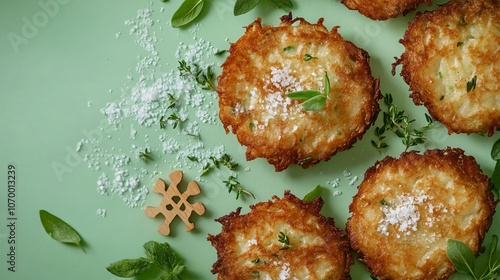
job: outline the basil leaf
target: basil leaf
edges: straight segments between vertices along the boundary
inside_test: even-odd
[[[172,273],[168,273],[161,275],[159,279],[162,280],[181,280],[181,278],[178,274]]]
[[[65,222],[59,218],[48,212],[44,210],[40,210],[39,213],[41,222],[46,232],[54,239],[60,242],[65,243],[69,243],[77,245],[75,246],[81,247],[81,243],[82,239],[76,230],[75,230]]]
[[[168,243],[163,243],[161,244],[154,241],[148,241],[144,246],[148,258],[153,261],[164,270],[170,272],[174,272],[174,270],[178,274],[183,271],[184,267],[183,262],[178,256],[171,248]]]
[[[136,276],[151,268],[151,264],[150,260],[141,257],[137,259],[124,259],[113,263],[109,265],[106,269],[115,276],[128,278]]]
[[[495,165],[494,170],[491,177],[491,181],[493,185],[493,190],[492,190],[496,197],[497,198],[498,198],[500,190],[500,161],[497,161]]]
[[[272,3],[277,7],[281,9],[289,9],[293,7],[292,2],[289,0],[271,0]]]
[[[491,158],[496,161],[500,160],[500,139],[499,139],[493,144],[491,152]]]
[[[177,28],[183,26],[191,22],[200,14],[204,4],[204,0],[185,0],[178,9],[173,15],[171,21],[172,27]]]
[[[311,202],[318,197],[321,196],[321,192],[322,190],[320,185],[317,185],[314,189],[304,196],[303,200],[309,202]]]
[[[234,10],[233,12],[235,16],[241,15],[246,13],[253,9],[253,8],[259,4],[261,0],[236,0],[236,2],[234,6]]]
[[[448,257],[451,261],[455,267],[458,272],[467,274],[475,278],[475,268],[476,264],[474,255],[471,249],[467,245],[460,241],[452,239],[447,239],[447,250],[446,252]]]
[[[323,109],[326,103],[327,97],[323,95],[318,95],[314,97],[313,97],[302,103],[303,110],[308,111],[317,111]]]
[[[493,235],[489,250],[489,262],[488,264],[490,269],[495,265],[493,264],[492,266],[492,260],[497,248],[498,241],[498,237],[495,235]]]
[[[287,98],[288,97],[295,100],[307,100],[321,94],[321,92],[312,90],[305,90],[303,91],[298,91],[292,92],[287,94]]]

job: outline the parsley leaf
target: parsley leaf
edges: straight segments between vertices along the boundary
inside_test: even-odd
[[[476,87],[477,76],[475,74],[474,77],[470,80],[468,81],[466,86],[467,92],[469,92],[475,89]]]

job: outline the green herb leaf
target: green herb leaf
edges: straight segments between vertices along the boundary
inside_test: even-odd
[[[239,199],[240,195],[243,194],[244,194],[252,196],[255,200],[255,198],[254,194],[242,188],[240,183],[241,182],[237,181],[236,177],[231,175],[231,176],[227,177],[229,178],[225,181],[223,181],[228,189],[228,191],[229,193],[233,191],[234,189],[236,192],[236,199]]]
[[[113,263],[106,267],[107,270],[114,275],[120,277],[128,278],[136,276],[142,273],[151,268],[152,263],[147,259],[142,257],[137,259],[124,259]]]
[[[305,90],[303,91],[298,91],[292,92],[287,94],[287,98],[288,97],[295,100],[306,100],[310,99],[314,97],[322,94],[321,92],[312,90]]]
[[[317,58],[318,57],[315,57],[309,54],[305,54],[304,58],[302,59],[305,61],[309,61],[309,60]]]
[[[495,165],[493,173],[491,177],[491,181],[493,185],[493,192],[495,196],[496,200],[497,199],[499,198],[500,186],[500,161],[497,161]]]
[[[149,241],[143,246],[149,259],[153,261],[160,267],[164,270],[172,272],[176,270],[179,274],[184,268],[183,261],[171,248],[168,243],[160,243],[153,241]]]
[[[272,3],[277,7],[281,9],[289,9],[293,7],[292,2],[289,0],[271,0]]]
[[[177,28],[183,26],[193,21],[201,12],[204,5],[204,0],[185,0],[178,9],[173,15],[171,21],[172,27]]]
[[[447,239],[447,250],[446,252],[448,257],[451,261],[455,267],[458,272],[466,274],[476,279],[475,273],[475,269],[476,263],[474,255],[471,249],[461,241],[452,239]]]
[[[284,232],[280,231],[278,237],[278,241],[281,243],[283,243],[283,247],[282,247],[278,250],[287,250],[292,247],[290,243],[289,237],[288,236],[285,230]]]
[[[500,160],[500,139],[498,139],[493,145],[491,151],[491,158],[496,161]]]
[[[303,110],[306,111],[318,111],[322,109],[323,109],[326,104],[327,97],[323,95],[318,95],[302,103]]]
[[[234,10],[233,12],[235,16],[241,15],[246,13],[253,9],[253,8],[259,4],[261,0],[236,0],[236,2],[234,6]]]
[[[322,190],[320,185],[317,185],[314,189],[305,195],[303,199],[304,201],[311,202],[317,198],[317,197],[321,196],[321,192]]]
[[[469,92],[475,89],[476,87],[477,76],[475,74],[474,77],[469,81],[468,81],[466,86],[467,92]]]
[[[78,232],[65,222],[59,218],[48,212],[44,210],[40,210],[39,213],[41,222],[46,232],[54,239],[60,242],[65,243],[75,244],[76,246],[81,247],[81,243],[82,241],[81,237]]]

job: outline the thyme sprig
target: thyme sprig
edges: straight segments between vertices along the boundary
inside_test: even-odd
[[[182,119],[175,113],[173,113],[167,117],[163,116],[162,115],[159,121],[160,124],[160,128],[164,129],[165,127],[166,129],[167,124],[171,123],[172,124],[172,128],[175,129],[179,126],[180,123],[182,123]]]
[[[240,183],[235,176],[231,175],[230,175],[228,179],[225,181],[222,182],[225,183],[226,187],[228,187],[228,192],[230,193],[234,190],[236,193],[236,199],[239,199],[240,195],[244,194],[245,195],[249,195],[255,199],[255,198],[254,194],[246,190],[242,187]]]
[[[215,75],[210,65],[204,70],[200,68],[197,64],[190,65],[184,60],[179,61],[179,62],[178,70],[180,71],[182,76],[189,76],[193,77],[198,84],[202,86],[202,89],[207,90],[211,90],[216,91],[216,88],[214,84]]]
[[[383,98],[384,103],[387,108],[383,113],[383,125],[375,128],[375,135],[377,139],[371,141],[372,145],[380,151],[383,149],[388,147],[388,145],[385,141],[387,131],[393,132],[397,137],[401,138],[402,142],[405,146],[405,151],[409,149],[410,147],[422,144],[426,141],[425,134],[431,126],[433,122],[432,118],[426,114],[424,115],[428,124],[419,129],[412,128],[411,126],[415,121],[415,119],[411,119],[409,115],[404,110],[400,110],[397,106],[393,104],[393,99],[391,94],[386,94]]]
[[[146,162],[153,160],[153,159],[150,148],[148,147],[146,147],[142,152],[141,150],[138,154],[138,157],[142,160]]]

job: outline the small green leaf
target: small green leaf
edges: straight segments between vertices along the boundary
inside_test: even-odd
[[[78,232],[65,222],[59,218],[48,212],[44,210],[40,210],[39,213],[41,222],[46,232],[54,239],[60,242],[74,244],[81,248],[81,243],[82,239]]]
[[[490,269],[493,268],[492,260],[497,248],[498,240],[498,236],[494,235],[493,234],[492,239],[489,249],[489,267]]]
[[[467,245],[460,241],[452,239],[447,239],[447,250],[446,252],[448,257],[451,261],[455,267],[458,272],[466,274],[471,276],[475,279],[475,269],[476,263],[474,255],[471,249]]]
[[[466,89],[467,87],[467,92],[471,92],[470,91],[475,89],[476,87],[477,76],[475,74],[474,76],[471,80],[467,82]]]
[[[146,252],[148,258],[153,261],[165,271],[170,271],[179,270],[179,266],[183,268],[180,271],[184,268],[182,259],[180,259],[176,253],[170,247],[168,243],[160,243],[153,241],[149,241],[143,245]]]
[[[325,86],[324,91],[325,96],[329,96],[328,95],[330,92],[330,81],[326,71],[325,73],[325,77],[324,78],[325,82]]]
[[[136,276],[151,268],[151,262],[147,259],[142,257],[137,259],[124,259],[113,263],[106,267],[107,270],[114,275],[120,277],[128,278]]]
[[[177,28],[183,26],[193,21],[201,12],[204,5],[204,0],[185,0],[178,9],[173,15],[171,21],[172,27]]]
[[[289,0],[271,0],[271,1],[277,8],[284,9],[289,9],[293,7],[292,2]]]
[[[306,90],[302,91],[298,91],[292,92],[287,94],[287,98],[288,97],[295,100],[307,100],[316,96],[321,95],[321,92],[312,90]]]
[[[303,199],[304,201],[311,202],[318,197],[321,196],[321,192],[322,190],[320,185],[317,185],[314,189],[305,195]]]
[[[233,12],[235,16],[241,15],[246,13],[253,9],[253,8],[259,4],[261,0],[236,0],[236,2],[234,6],[234,10]]]
[[[500,160],[500,139],[499,139],[493,144],[491,152],[491,158],[496,161]]]
[[[495,165],[493,173],[491,177],[491,181],[493,185],[493,190],[496,196],[497,199],[500,191],[500,161],[497,161]]]
[[[313,97],[302,103],[303,110],[306,111],[317,111],[323,109],[326,103],[327,97],[323,95],[318,95],[314,97]]]

